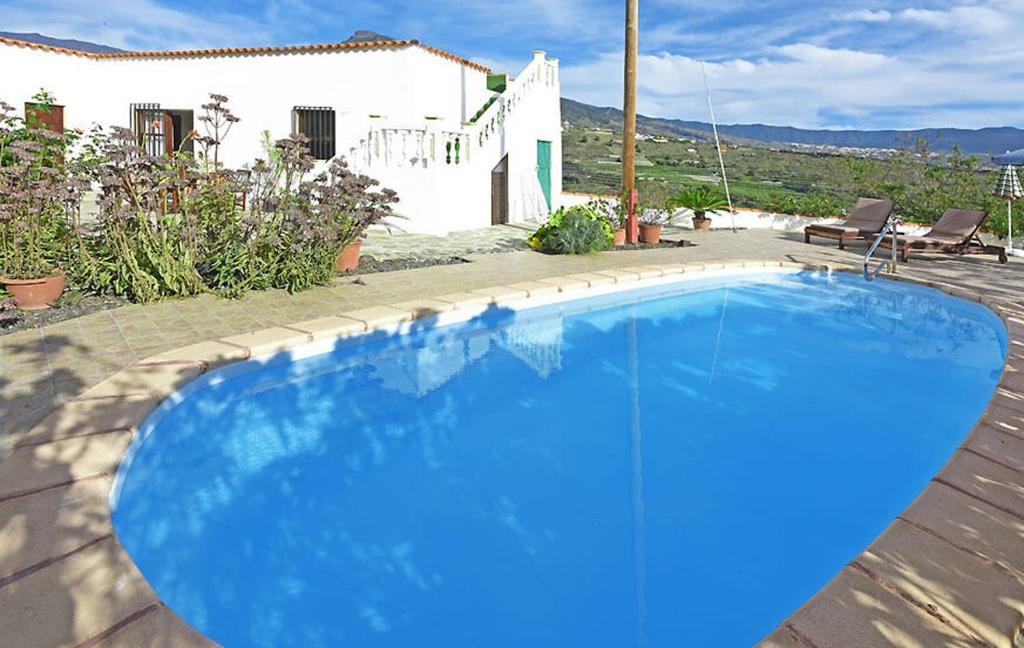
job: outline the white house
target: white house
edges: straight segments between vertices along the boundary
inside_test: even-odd
[[[131,126],[149,149],[157,153],[178,147],[197,121],[211,92],[229,96],[231,110],[241,118],[222,147],[221,158],[229,168],[240,168],[263,155],[262,134],[266,129],[274,140],[298,131],[312,137],[311,151],[321,160],[343,155],[355,169],[374,177],[400,194],[399,212],[408,219],[398,225],[411,232],[436,233],[541,218],[558,206],[562,186],[558,62],[539,51],[515,78],[492,74],[488,68],[413,40],[385,40],[314,45],[155,52],[88,53],[0,37],[0,99],[19,107],[42,88],[53,94],[62,109],[64,127],[88,127],[93,124]]]

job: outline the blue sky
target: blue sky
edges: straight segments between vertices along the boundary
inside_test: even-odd
[[[641,0],[640,111],[649,115],[706,120],[700,62],[706,59],[719,121],[831,128],[875,128],[1024,126],[1024,0],[947,0],[910,3],[879,0],[828,1]],[[395,37],[416,38],[504,71],[516,72],[529,58],[531,49],[542,49],[561,59],[563,95],[601,105],[621,105],[622,0],[391,0],[386,2],[366,0],[117,0],[101,4],[93,0],[0,0],[0,31],[38,31],[51,36],[89,40],[130,49],[158,49],[341,41],[356,29],[372,29]]]

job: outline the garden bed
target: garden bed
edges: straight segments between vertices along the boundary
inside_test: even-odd
[[[0,311],[0,335],[18,331],[39,328],[60,322],[119,307],[130,302],[124,298],[108,295],[104,296],[86,295],[77,291],[67,291],[51,308],[37,311],[28,311],[16,310]]]
[[[342,277],[354,276],[419,268],[470,263],[470,261],[460,256],[451,256],[420,258],[414,257],[378,259],[371,255],[365,255],[360,256],[358,268],[338,274]]]
[[[640,242],[633,244],[627,244],[620,246],[616,246],[607,251],[613,252],[622,251],[643,250],[664,248],[687,247],[694,247],[696,244],[688,240],[683,239],[675,240],[667,240],[663,239],[656,244],[649,244]]]

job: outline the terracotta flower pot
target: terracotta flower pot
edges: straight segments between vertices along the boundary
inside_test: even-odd
[[[362,240],[358,239],[345,246],[342,250],[338,252],[336,260],[336,271],[343,272],[356,269],[359,264],[359,259],[361,251]]]
[[[63,274],[59,274],[41,278],[24,280],[0,278],[0,282],[12,296],[17,307],[23,310],[39,310],[46,309],[61,296],[65,286],[65,278]]]
[[[655,244],[659,243],[663,225],[659,224],[640,224],[639,229],[639,238],[641,242],[648,244]]]
[[[711,219],[705,216],[703,212],[694,213],[693,220],[693,229],[698,230],[710,230]]]
[[[618,247],[619,246],[624,246],[626,239],[626,232],[625,228],[620,228],[613,231],[613,245]]]

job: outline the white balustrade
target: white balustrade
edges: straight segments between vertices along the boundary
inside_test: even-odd
[[[557,60],[536,56],[517,77],[509,81],[504,92],[470,123],[464,123],[461,130],[445,130],[441,122],[428,121],[426,125],[414,127],[379,126],[371,124],[366,134],[348,148],[346,159],[357,169],[369,170],[377,166],[400,168],[458,167],[471,162],[471,149],[475,147],[484,148],[491,137],[501,133],[505,122],[536,89],[557,87]]]

